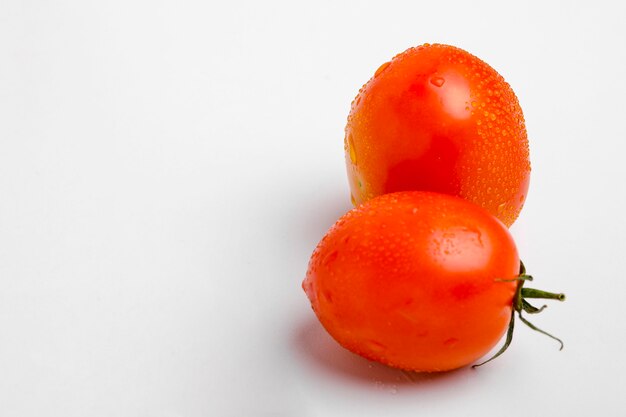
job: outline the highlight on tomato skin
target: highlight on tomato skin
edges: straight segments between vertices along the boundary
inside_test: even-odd
[[[367,201],[340,218],[319,243],[312,256],[302,285],[321,324],[341,346],[359,355],[394,367],[416,371],[447,371],[471,364],[488,353],[504,335],[511,320],[520,262],[515,243],[504,225],[481,207],[457,197],[437,193],[413,191],[386,194]]]
[[[459,196],[481,206],[509,226],[518,218],[527,195],[531,170],[527,134],[523,113],[516,96],[511,87],[497,71],[474,55],[453,46],[437,44],[427,44],[404,51],[380,67],[369,81],[363,86],[352,103],[345,131],[344,148],[352,202],[356,205],[382,194],[408,190],[434,191]]]

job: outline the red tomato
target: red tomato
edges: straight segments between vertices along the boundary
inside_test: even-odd
[[[401,192],[381,196],[364,203],[343,216],[326,234],[313,253],[303,287],[317,316],[325,328],[342,346],[364,357],[407,370],[440,371],[455,369],[471,363],[484,355],[500,340],[510,322],[517,283],[509,280],[519,276],[520,262],[514,241],[504,225],[482,208],[457,197],[429,192]]]
[[[380,67],[353,101],[345,132],[345,153],[352,198],[355,205],[381,194],[406,190],[420,190],[433,191],[459,196],[482,206],[508,226],[516,220],[522,208],[528,189],[530,173],[529,150],[523,114],[513,90],[492,67],[467,52],[452,46],[427,44],[405,51]]]

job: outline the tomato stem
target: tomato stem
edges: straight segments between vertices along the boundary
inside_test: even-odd
[[[478,364],[474,364],[471,368],[476,368],[485,364],[495,359],[505,352],[508,348],[512,342],[514,329],[515,319],[515,314],[516,310],[512,309],[511,316],[504,345],[500,348],[498,352],[491,357],[485,361]]]
[[[563,349],[564,345],[561,339],[558,338],[543,330],[538,328],[527,320],[520,314],[519,315],[520,320],[532,329],[545,335],[555,340],[560,343],[560,346],[559,350]]]
[[[495,280],[501,282],[506,282],[517,281],[517,287],[513,302],[511,316],[505,342],[498,352],[487,360],[478,364],[473,365],[472,369],[481,366],[491,361],[499,356],[506,351],[512,342],[516,312],[522,322],[532,329],[553,339],[560,343],[560,351],[564,346],[562,340],[543,330],[537,327],[521,315],[523,311],[529,314],[538,314],[548,306],[544,305],[538,308],[529,303],[526,299],[551,299],[561,301],[565,301],[566,297],[563,293],[554,293],[532,288],[523,288],[526,281],[532,281],[533,277],[526,274],[525,265],[520,260],[520,268],[519,275],[515,278],[506,280],[502,279]]]
[[[539,313],[544,310],[548,306],[546,305],[541,306],[543,307],[538,308],[532,305],[526,300],[524,300],[526,299],[522,300],[522,309],[526,312],[530,314],[535,314]]]
[[[555,299],[561,301],[565,301],[565,295],[561,293],[553,293],[540,290],[532,288],[522,288],[521,295],[523,299],[531,298],[538,299]]]

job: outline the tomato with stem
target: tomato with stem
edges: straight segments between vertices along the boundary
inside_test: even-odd
[[[522,311],[532,313],[541,311],[528,303],[528,298],[548,298],[563,299],[562,295],[524,288],[524,282],[531,279],[520,267],[520,259],[513,239],[505,226],[483,208],[457,197],[437,193],[413,191],[385,194],[360,205],[339,219],[319,243],[311,258],[303,287],[319,320],[333,338],[350,351],[394,367],[418,371],[446,371],[473,363],[488,353],[507,332],[507,340],[502,351],[507,348],[512,336],[515,312],[526,323],[530,324],[522,315]]]

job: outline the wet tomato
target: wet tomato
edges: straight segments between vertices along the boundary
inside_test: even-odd
[[[391,366],[418,371],[443,371],[462,367],[482,357],[500,340],[511,320],[517,284],[514,280],[519,274],[520,262],[515,244],[506,227],[485,210],[460,198],[444,194],[414,191],[388,194],[372,199],[344,215],[323,238],[312,255],[303,287],[319,320],[333,338],[350,351]]]
[[[509,227],[517,218],[527,195],[530,173],[529,150],[524,118],[518,100],[510,86],[492,67],[469,53],[454,46],[425,44],[419,47],[408,49],[380,67],[372,78],[365,84],[353,102],[345,131],[345,153],[352,198],[355,205],[381,194],[406,190],[426,190],[456,195],[482,206]]]

